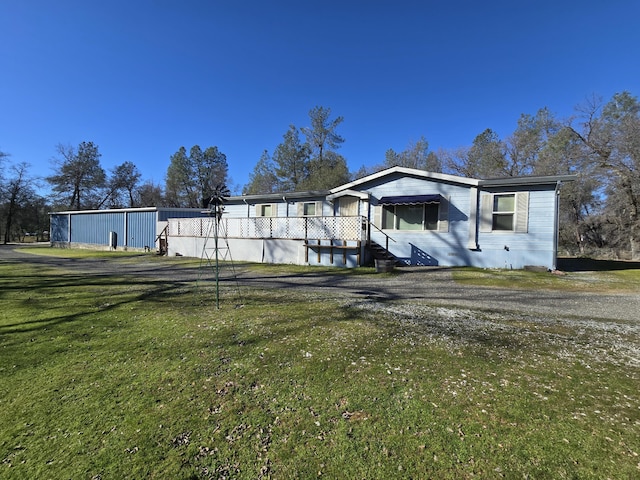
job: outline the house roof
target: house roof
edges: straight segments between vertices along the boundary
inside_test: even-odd
[[[291,200],[291,201],[298,200],[303,200],[315,198],[325,198],[329,193],[329,191],[315,191],[297,192],[277,193],[248,195],[232,196],[225,199],[225,203],[233,202],[254,204],[259,203],[267,203],[272,201]]]
[[[100,209],[72,210],[49,212],[49,215],[74,214],[81,214],[110,213],[122,213],[145,212],[168,211],[190,211],[197,210],[192,208],[170,207],[133,207],[129,208]]]
[[[560,182],[566,182],[573,181],[578,177],[575,175],[555,175],[553,176],[532,176],[510,177],[480,180],[479,181],[479,185],[488,187],[493,186],[521,186],[530,185],[553,184]]]
[[[347,189],[339,192],[330,194],[326,197],[328,201],[332,201],[340,197],[347,196],[351,196],[366,200],[369,198],[369,194],[367,193],[349,189]]]
[[[233,196],[227,198],[224,203],[246,203],[250,204],[286,201],[306,200],[316,198],[326,198],[330,201],[345,195],[356,196],[364,199],[368,198],[368,194],[356,189],[363,184],[395,175],[409,176],[443,182],[451,183],[473,187],[529,186],[533,185],[554,184],[560,182],[575,181],[576,175],[534,176],[509,177],[490,179],[478,179],[396,166],[375,173],[336,187],[330,190],[277,193]]]
[[[576,175],[533,176],[512,177],[508,177],[493,179],[477,179],[441,173],[430,172],[422,170],[396,166],[375,173],[334,188],[330,190],[330,195],[335,195],[345,190],[351,190],[364,184],[390,176],[397,175],[411,176],[417,178],[421,178],[473,187],[515,186],[554,184],[561,182],[566,182],[576,180]]]
[[[330,190],[331,195],[346,189],[352,189],[363,184],[389,176],[397,174],[441,181],[446,182],[462,184],[472,186],[478,186],[478,180],[470,178],[451,175],[447,174],[430,172],[422,170],[396,166],[375,173],[334,188]]]

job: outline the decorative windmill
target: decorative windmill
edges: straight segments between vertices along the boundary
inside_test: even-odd
[[[202,251],[201,260],[206,261],[208,266],[213,267],[215,274],[216,300],[216,308],[219,308],[219,296],[220,252],[220,241],[221,233],[225,243],[225,253],[222,258],[226,258],[229,248],[223,231],[221,228],[220,223],[224,209],[224,204],[230,193],[226,185],[220,184],[215,187],[211,196],[203,201],[205,208],[208,209],[202,212],[206,214],[213,220],[209,224]],[[212,249],[208,246],[208,244],[212,236],[214,244]]]

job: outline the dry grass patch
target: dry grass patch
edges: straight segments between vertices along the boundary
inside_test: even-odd
[[[535,290],[542,290],[546,289],[565,291],[606,293],[629,292],[637,292],[640,288],[640,269],[600,271],[582,271],[554,273],[550,272],[537,272],[521,270],[464,268],[453,269],[453,279],[458,283],[465,285],[489,286],[512,289]]]

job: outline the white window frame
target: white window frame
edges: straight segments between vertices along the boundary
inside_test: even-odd
[[[512,192],[498,192],[494,193],[486,192],[481,194],[480,232],[485,233],[507,234],[512,233],[528,233],[529,200],[530,192],[526,191]],[[501,210],[496,210],[495,206],[497,197],[510,195],[514,197],[514,202],[513,211]],[[495,215],[512,215],[512,229],[495,228]]]
[[[382,205],[382,228],[386,230],[405,231],[439,231],[440,213],[441,203],[423,203],[425,204],[409,205],[400,204],[396,205]],[[405,208],[408,207],[419,207],[422,209],[420,228],[403,228],[401,223],[403,218],[401,215],[398,215],[398,208]],[[432,228],[428,228],[426,216],[427,210],[427,205],[436,205],[437,209],[435,217],[435,224]],[[393,226],[386,226],[389,220],[389,215],[392,215]],[[412,225],[418,225],[417,223]]]
[[[256,217],[273,217],[277,216],[277,204],[256,204],[255,209],[256,207]],[[268,206],[271,210],[271,214],[267,215],[265,214],[265,210]]]
[[[298,215],[302,217],[315,217],[322,216],[322,202],[316,201],[312,201],[308,202],[298,202]],[[313,207],[314,213],[308,213],[308,209],[309,205]]]
[[[492,227],[492,231],[500,231],[511,232],[515,231],[516,213],[516,193],[501,193],[492,195],[492,216],[491,221]],[[512,198],[512,210],[500,210],[498,206],[500,198]],[[511,223],[510,228],[504,228],[500,226],[499,219],[509,217],[510,215]]]

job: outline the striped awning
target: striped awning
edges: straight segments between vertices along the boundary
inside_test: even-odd
[[[431,194],[429,195],[420,195],[398,196],[386,196],[379,199],[378,204],[385,205],[410,205],[440,203],[442,197],[438,194]]]

